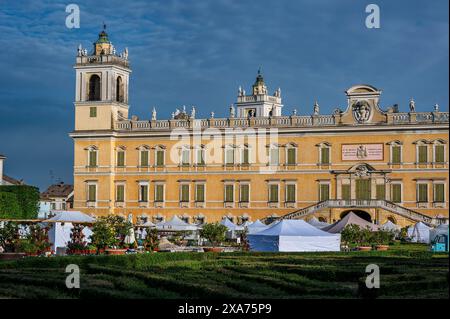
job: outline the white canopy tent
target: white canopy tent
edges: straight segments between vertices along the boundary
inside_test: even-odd
[[[251,234],[259,232],[268,228],[269,226],[263,223],[259,220],[257,220],[254,222],[249,226],[248,225],[248,230],[249,234]]]
[[[171,220],[162,222],[161,222],[155,225],[158,231],[195,231],[199,229],[196,225],[192,225],[185,222],[175,215]]]
[[[431,227],[428,226],[421,222],[419,222],[414,225],[410,226],[407,231],[407,234],[411,241],[411,242],[426,243],[430,243],[430,231]]]
[[[439,235],[447,235],[448,238],[449,234],[449,225],[447,224],[443,224],[436,227],[437,228],[430,229],[429,234],[429,241],[432,242],[434,241],[435,237],[437,237]]]
[[[48,233],[49,241],[52,245],[52,250],[56,252],[60,248],[65,248],[71,239],[70,237],[73,226],[73,224],[91,224],[95,222],[94,218],[88,215],[78,211],[60,211],[53,217],[42,222],[51,223],[53,224]],[[85,242],[90,243],[91,241],[90,237],[93,233],[92,230],[86,226],[82,231],[85,237]]]
[[[322,231],[302,220],[282,220],[271,227],[256,233],[247,235],[248,237],[251,251],[282,252],[301,252],[324,251],[340,251],[340,234],[332,234]]]
[[[380,230],[387,231],[395,232],[400,231],[401,227],[392,222],[393,221],[388,220],[383,224],[381,225]]]
[[[306,222],[310,223],[309,224],[317,228],[321,229],[330,225],[329,223],[320,221],[314,216]]]

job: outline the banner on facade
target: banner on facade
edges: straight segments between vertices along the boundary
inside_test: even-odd
[[[343,161],[348,161],[371,160],[383,160],[383,144],[343,144],[342,147],[342,151],[341,156]]]

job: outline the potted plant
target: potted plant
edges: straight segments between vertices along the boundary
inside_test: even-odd
[[[371,251],[372,249],[373,235],[372,231],[368,228],[363,228],[365,229],[361,229],[359,236],[358,245],[358,250],[363,251]]]
[[[146,251],[153,252],[158,250],[159,243],[159,239],[157,230],[154,228],[148,231],[146,236],[144,240],[144,247]]]
[[[79,224],[74,224],[71,231],[71,236],[70,234],[71,239],[69,243],[67,245],[69,254],[77,255],[81,255],[86,254],[87,243],[84,238],[86,237],[83,233],[83,226]]]
[[[387,251],[389,248],[389,244],[393,239],[395,235],[393,232],[381,230],[377,232],[376,232],[374,238],[375,236],[376,246],[376,250],[381,251]]]
[[[125,238],[132,226],[130,222],[126,221],[122,216],[109,215],[105,216],[99,217],[93,227],[92,243],[99,249],[99,253],[103,250],[106,254],[111,255],[120,255],[125,254],[126,250],[123,248],[125,244],[124,242]]]
[[[216,222],[217,223],[213,223],[205,224],[200,231],[200,236],[208,241],[212,246],[202,248],[206,252],[222,252],[224,248],[219,247],[225,240],[227,228],[223,225]]]
[[[19,225],[15,222],[4,222],[2,227],[0,227],[0,247],[2,247],[3,251],[0,255],[0,260],[5,259],[9,260],[23,258],[25,255],[25,253],[21,252],[16,248],[18,248],[19,234]]]

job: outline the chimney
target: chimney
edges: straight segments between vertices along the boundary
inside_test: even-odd
[[[0,185],[3,185],[3,163],[6,158],[6,157],[0,154]]]

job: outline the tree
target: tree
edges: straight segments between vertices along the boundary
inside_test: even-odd
[[[159,240],[158,233],[156,228],[154,228],[149,230],[144,240],[144,246],[147,251],[153,251],[158,248],[159,244]]]
[[[93,227],[92,242],[99,248],[112,248],[118,246],[123,246],[126,235],[128,235],[132,226],[130,222],[125,220],[125,218],[121,216],[111,215],[99,217]]]
[[[4,222],[3,227],[0,227],[0,246],[7,252],[14,252],[18,239],[19,239],[18,224],[14,222]]]
[[[225,237],[227,229],[227,227],[223,225],[216,222],[217,223],[211,223],[205,224],[201,230],[200,231],[200,236],[204,238],[209,241],[212,245],[218,245],[225,241]]]

